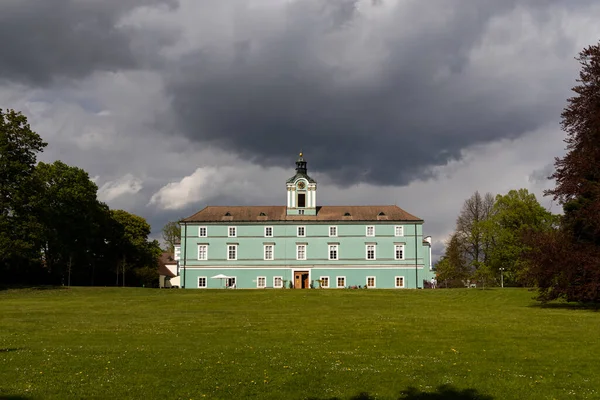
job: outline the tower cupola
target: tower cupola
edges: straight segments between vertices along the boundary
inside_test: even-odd
[[[317,182],[307,174],[307,163],[301,151],[296,162],[296,174],[286,182],[287,192],[287,215],[316,215],[316,196]]]

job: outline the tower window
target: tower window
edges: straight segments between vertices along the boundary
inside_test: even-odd
[[[306,207],[306,194],[302,193],[299,193],[298,196],[298,207]]]

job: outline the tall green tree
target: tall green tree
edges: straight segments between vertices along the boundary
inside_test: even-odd
[[[32,210],[31,197],[35,192],[35,188],[31,181],[38,153],[42,152],[46,144],[37,133],[32,131],[25,116],[13,110],[4,111],[0,108],[0,272],[7,278],[26,278],[31,274],[29,269],[39,258],[39,239],[36,234],[39,225]]]
[[[135,279],[136,275],[136,270],[147,267],[158,269],[158,258],[161,254],[161,250],[158,241],[149,241],[148,237],[151,231],[151,227],[144,218],[130,213],[123,210],[111,210],[111,216],[113,223],[111,246],[113,253],[116,257],[115,261],[116,285],[139,284],[139,281],[130,282],[127,277]]]
[[[164,242],[166,246],[166,251],[170,253],[170,254],[174,254],[174,249],[175,245],[179,243],[181,235],[181,227],[179,221],[170,221],[163,227],[162,232],[162,237]]]
[[[39,189],[36,195],[36,212],[42,225],[41,233],[43,238],[43,254],[46,268],[53,282],[70,285],[73,277],[75,284],[91,284],[94,279],[94,267],[96,260],[105,249],[103,245],[107,236],[106,215],[108,207],[97,200],[97,185],[89,179],[88,174],[80,168],[69,166],[59,160],[51,164],[39,163],[35,169],[34,180]]]
[[[529,244],[524,239],[525,233],[546,231],[553,228],[558,222],[558,218],[540,205],[536,197],[526,189],[510,190],[506,195],[497,195],[490,216],[483,226],[484,231],[490,246],[488,258],[488,263],[492,274],[498,276],[500,268],[504,268],[504,282],[509,285],[522,284],[527,284],[528,269],[529,265],[525,256],[529,248]]]
[[[561,126],[567,135],[565,140],[567,152],[565,157],[555,159],[555,173],[550,177],[556,180],[555,188],[546,192],[563,205],[564,213],[560,231],[532,236],[533,249],[529,254],[533,266],[532,274],[540,288],[540,300],[552,300],[558,298],[565,298],[570,301],[585,301],[600,302],[600,42],[582,50],[577,58],[581,68],[576,86],[572,89],[575,95],[569,99],[567,105],[562,114]]]
[[[460,237],[457,233],[453,233],[447,242],[445,253],[436,266],[436,274],[440,287],[464,287],[471,274],[470,267],[465,254],[466,254]]]

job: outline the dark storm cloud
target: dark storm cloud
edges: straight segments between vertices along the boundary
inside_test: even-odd
[[[134,35],[140,29],[124,26],[117,26],[121,18],[137,7],[164,5],[170,7],[176,7],[176,0],[95,0],[91,1],[69,0],[2,0],[0,6],[0,81],[10,81],[36,85],[44,85],[56,78],[81,78],[97,70],[115,70],[134,68],[153,57],[160,45],[165,43],[169,35],[162,32],[141,32],[145,35]]]
[[[521,94],[541,88],[543,82],[530,82],[531,87],[520,87],[508,78],[497,77],[494,65],[484,73],[472,73],[469,55],[478,46],[491,19],[513,11],[516,6],[537,7],[530,13],[542,24],[550,15],[546,9],[558,1],[438,1],[408,2],[390,13],[386,27],[371,26],[353,1],[320,1],[293,2],[281,16],[286,20],[284,27],[266,35],[261,27],[278,23],[236,10],[237,37],[234,41],[206,46],[190,53],[168,77],[168,90],[182,130],[198,143],[211,143],[262,165],[277,165],[289,167],[296,151],[303,149],[311,167],[332,176],[339,182],[364,181],[379,184],[404,184],[429,174],[430,168],[460,157],[461,150],[470,145],[519,136],[554,118],[563,98],[541,98],[537,101],[521,102]],[[328,58],[328,53],[336,54],[339,46],[351,49],[347,67]],[[540,91],[563,93],[562,78],[551,88],[545,87]],[[572,44],[559,37],[554,52]],[[375,47],[378,54],[386,54],[371,64]],[[232,52],[230,57],[223,56],[223,46]],[[505,59],[506,65],[519,60]],[[369,31],[367,40],[361,31]]]

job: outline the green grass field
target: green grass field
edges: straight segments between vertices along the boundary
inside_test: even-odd
[[[370,290],[283,290],[223,291],[98,288],[0,290],[0,398],[26,399],[111,398],[153,399],[177,398],[186,399],[218,398],[303,399],[600,399],[600,313],[594,310],[564,306],[539,307],[532,299],[535,293],[521,289],[388,291]]]

